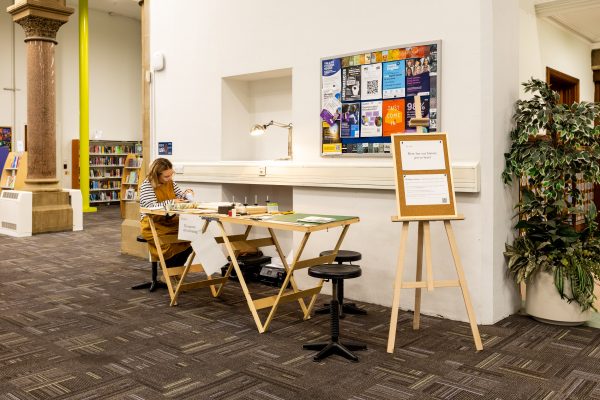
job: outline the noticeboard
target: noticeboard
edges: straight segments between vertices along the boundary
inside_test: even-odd
[[[396,187],[397,211],[399,217],[456,216],[455,196],[446,134],[441,132],[436,134],[398,134],[392,135],[392,150],[394,162]]]
[[[440,130],[440,100],[441,41],[431,41],[407,45],[402,45],[322,58],[320,66],[321,86],[320,122],[321,156],[391,156],[391,135],[398,133],[410,133],[417,131],[410,123],[412,118],[425,119],[426,123],[423,127],[425,132],[436,132]],[[420,113],[416,108],[420,102]]]

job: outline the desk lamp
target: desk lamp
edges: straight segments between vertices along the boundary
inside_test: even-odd
[[[287,124],[276,122],[272,120],[265,124],[258,124],[254,125],[249,135],[255,136],[259,136],[265,133],[267,128],[270,126],[275,126],[289,129],[288,130],[288,156],[280,159],[285,160],[292,160],[292,123]]]

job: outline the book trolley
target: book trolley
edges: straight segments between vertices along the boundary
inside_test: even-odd
[[[462,293],[476,349],[483,350],[482,344],[463,269],[451,224],[451,220],[463,220],[465,216],[457,215],[446,134],[401,134],[392,136],[392,145],[396,182],[397,216],[392,217],[392,222],[402,222],[402,229],[394,287],[387,352],[393,354],[395,341],[401,289],[415,288],[415,301],[413,323],[413,330],[419,330],[420,323],[421,290],[425,288],[429,291],[445,287],[459,287]],[[442,221],[450,247],[458,279],[454,280],[434,280],[431,253],[430,224],[431,221]],[[403,281],[404,263],[410,222],[418,222],[418,232],[416,280],[411,282]],[[423,280],[423,255],[425,259],[426,277]]]

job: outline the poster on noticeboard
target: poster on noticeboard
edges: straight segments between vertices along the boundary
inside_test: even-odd
[[[380,49],[322,58],[320,66],[321,76],[320,126],[322,156],[391,156],[391,134],[416,133],[416,128],[410,126],[410,120],[417,117],[429,119],[424,129],[425,133],[440,132],[440,92],[441,40],[407,45],[394,46]],[[420,102],[420,111],[415,109],[415,99],[418,95]]]
[[[12,151],[12,128],[10,127],[0,127],[0,147],[7,147],[9,152]]]

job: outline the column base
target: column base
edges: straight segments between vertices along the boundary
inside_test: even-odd
[[[61,187],[57,179],[53,178],[54,179],[25,179],[24,186],[21,190],[35,192],[49,192],[60,191]]]
[[[73,231],[73,210],[70,204],[68,192],[58,191],[51,192],[47,191],[41,192],[32,192],[32,234],[50,232]]]

